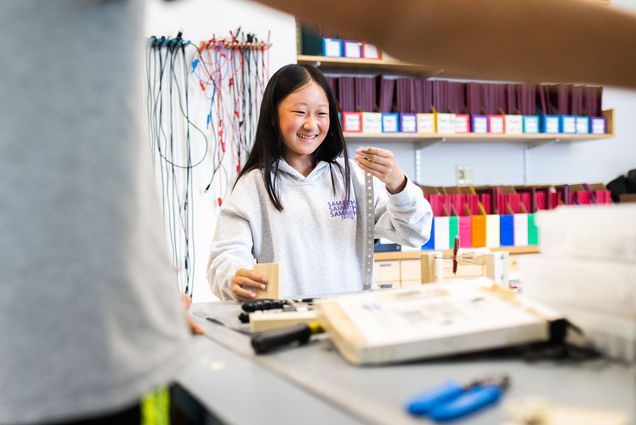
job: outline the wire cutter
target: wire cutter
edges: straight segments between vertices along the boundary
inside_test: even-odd
[[[407,402],[406,408],[409,413],[419,416],[425,416],[439,422],[457,419],[497,402],[509,384],[509,379],[506,375],[502,376],[479,379],[464,385],[452,380],[432,389],[417,395]]]

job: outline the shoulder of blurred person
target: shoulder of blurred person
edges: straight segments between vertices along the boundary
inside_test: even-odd
[[[2,59],[0,118],[0,151],[4,164],[0,169],[0,251],[2,255],[3,292],[0,298],[0,378],[0,424],[66,420],[123,409],[154,388],[169,383],[188,358],[191,341],[168,255],[144,126],[143,82],[144,1],[9,0],[0,2],[0,52]]]

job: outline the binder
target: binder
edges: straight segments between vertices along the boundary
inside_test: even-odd
[[[580,116],[576,116],[576,133],[579,134],[589,134],[590,130],[590,121],[589,117]]]
[[[417,121],[416,114],[410,113],[400,113],[400,131],[406,133],[417,133]]]
[[[492,134],[505,134],[505,120],[504,115],[496,115],[492,114],[488,116],[488,132]]]
[[[351,77],[342,76],[338,78],[338,101],[340,105],[341,111],[352,112],[359,111],[356,109],[355,88],[355,79]]]
[[[459,235],[459,217],[455,215],[449,217],[449,249],[453,247],[454,243],[455,237]]]
[[[471,115],[471,128],[473,133],[486,134],[488,133],[488,118],[484,115]]]
[[[560,131],[560,123],[561,121],[559,115],[543,115],[541,122],[541,132],[551,134],[558,134]]]
[[[523,118],[523,133],[530,134],[535,134],[539,133],[539,118],[538,116],[530,115],[524,115]]]
[[[343,53],[343,44],[342,40],[333,38],[323,38],[323,56],[330,57],[342,57]]]
[[[519,115],[505,115],[505,134],[523,134],[523,116]]]
[[[590,120],[590,132],[593,134],[605,134],[606,132],[606,127],[605,118],[601,117],[591,117]]]
[[[438,134],[455,134],[454,121],[454,114],[444,113],[436,113],[436,129]]]
[[[506,214],[504,215],[500,215],[500,237],[499,246],[515,246],[514,220],[514,215],[510,214]]]
[[[460,134],[470,133],[470,116],[466,114],[454,114],[454,120],[453,125],[455,133]]]
[[[433,113],[416,113],[417,125],[417,132],[425,134],[435,134],[435,117]]]
[[[434,250],[435,248],[435,224],[436,218],[434,217],[433,216],[429,239],[421,248],[423,250]]]
[[[486,246],[490,248],[500,247],[500,216],[497,214],[487,214],[486,217]]]
[[[393,110],[395,90],[395,79],[388,78],[384,76],[378,76],[377,79],[377,92],[379,97],[378,102],[379,112],[385,113],[389,113]]]
[[[483,214],[471,216],[472,228],[472,246],[476,248],[481,247],[485,247],[487,242],[486,235],[486,216],[487,215]]]
[[[362,48],[362,57],[365,59],[374,59],[378,60],[382,58],[382,52],[375,46],[371,44],[365,43],[363,43]]]
[[[459,230],[458,228],[460,239],[460,248],[468,248],[473,247],[472,224],[472,216],[468,215],[468,216],[458,216],[459,226]]]
[[[375,241],[374,246],[374,252],[392,252],[401,251],[401,245],[393,242],[387,239],[382,238]]]
[[[307,55],[320,55],[324,53],[323,45],[323,41],[322,37],[318,31],[310,26],[302,25],[301,28],[301,50],[302,54]]]
[[[573,116],[565,115],[561,117],[561,132],[567,134],[576,134],[577,132],[577,127],[576,125],[577,121],[577,117]]]
[[[514,238],[514,246],[521,247],[528,246],[528,234],[529,214],[514,214],[513,218],[514,222],[513,224]]]
[[[399,132],[399,113],[382,113],[382,133],[395,133]]]
[[[446,250],[450,249],[450,236],[449,238],[450,226],[449,228],[450,222],[449,217],[435,217],[433,225],[435,228],[435,233],[436,235],[434,243],[434,250]]]
[[[361,112],[362,120],[362,131],[365,133],[382,133],[382,113],[366,112]]]
[[[375,78],[365,77],[355,77],[353,82],[354,92],[354,109],[350,109],[350,111],[363,112],[374,112],[376,109],[377,100],[376,91],[376,83]]]
[[[538,245],[539,241],[538,240],[538,229],[535,223],[535,215],[533,212],[532,214],[528,214],[528,245],[534,246]]]
[[[357,41],[349,40],[343,40],[343,56],[349,58],[358,58],[358,59],[362,57],[362,43]]]
[[[344,132],[354,133],[358,133],[362,132],[362,114],[358,112],[342,112],[342,128]]]

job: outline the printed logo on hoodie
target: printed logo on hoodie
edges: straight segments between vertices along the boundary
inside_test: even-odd
[[[356,218],[357,209],[357,205],[355,200],[347,201],[343,200],[341,201],[336,201],[328,202],[331,217],[339,217],[342,219],[350,219],[352,220]]]

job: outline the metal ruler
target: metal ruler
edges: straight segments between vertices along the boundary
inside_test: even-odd
[[[368,290],[372,288],[373,284],[373,273],[374,251],[374,232],[375,228],[374,209],[374,192],[373,177],[370,173],[365,173],[365,206],[364,210],[366,215],[366,239],[364,263],[365,270],[363,274],[365,278],[364,277],[363,289]]]

